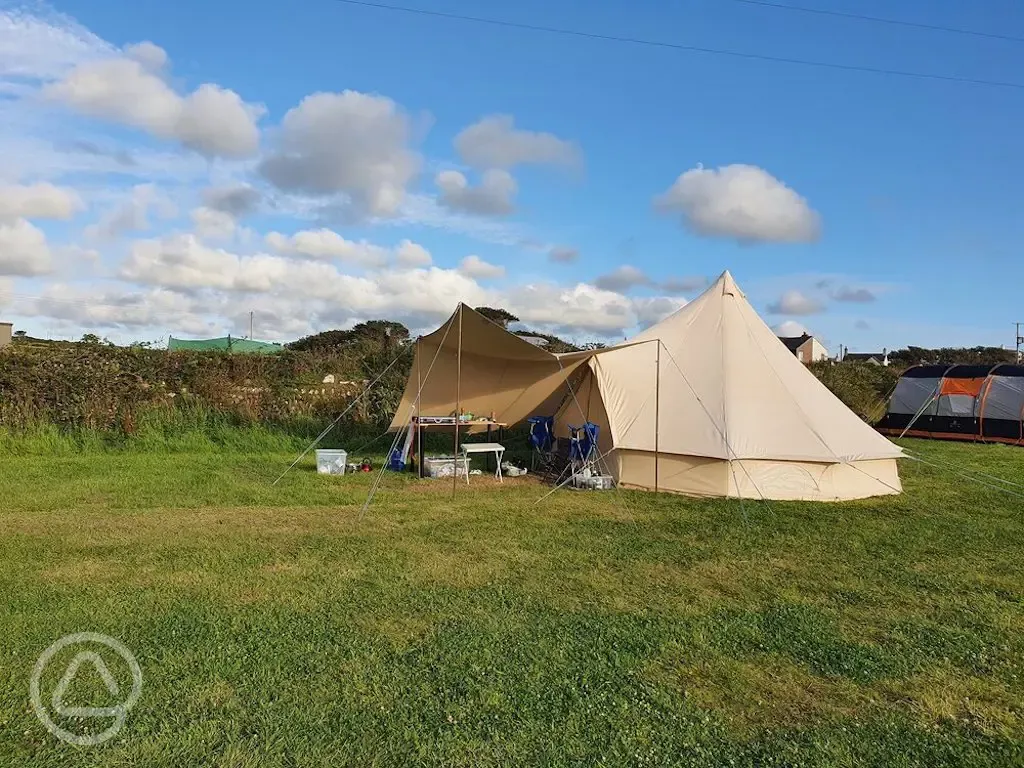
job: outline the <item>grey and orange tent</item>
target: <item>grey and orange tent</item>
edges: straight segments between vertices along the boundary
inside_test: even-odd
[[[901,375],[889,403],[887,412],[877,426],[883,434],[929,438],[1008,443],[1024,446],[1024,366],[1007,364],[987,365],[915,365]]]
[[[599,450],[619,486],[696,495],[764,499],[841,500],[900,492],[897,462],[903,451],[855,415],[788,351],[755,311],[727,271],[698,298],[629,341],[612,347],[559,355],[532,345],[461,304],[444,326],[417,341],[412,369],[392,429],[404,429],[413,417],[448,416],[455,413],[494,414],[495,421],[516,425],[531,416],[554,416],[556,437],[565,437],[569,426],[590,422],[599,426]]]

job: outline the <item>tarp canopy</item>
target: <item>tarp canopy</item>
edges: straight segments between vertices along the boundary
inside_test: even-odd
[[[903,452],[857,417],[784,347],[747,301],[727,271],[700,297],[628,342],[599,350],[554,355],[523,340],[462,305],[441,328],[418,341],[413,368],[392,427],[405,426],[413,415],[449,416],[457,409],[513,425],[531,415],[556,415],[556,437],[566,437],[568,426],[589,420],[601,426],[599,449],[621,485],[703,495],[806,499],[846,499],[900,491],[896,460]]]
[[[563,359],[509,332],[464,304],[460,304],[453,315],[437,330],[417,340],[413,365],[403,396],[392,423],[392,428],[403,427],[415,413],[424,416],[451,416],[456,409],[482,417],[493,417],[496,422],[514,424],[524,420],[556,392],[563,393],[566,380],[590,355],[570,356]]]

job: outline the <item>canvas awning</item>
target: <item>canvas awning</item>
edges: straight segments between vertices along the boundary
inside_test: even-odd
[[[563,390],[565,382],[594,352],[555,355],[511,333],[464,304],[460,304],[451,317],[437,330],[417,340],[414,361],[402,399],[391,425],[392,429],[402,428],[415,413],[424,416],[451,416],[456,409],[482,417],[493,417],[495,421],[512,424],[522,421],[555,393]],[[419,395],[418,410],[416,406],[417,391]]]

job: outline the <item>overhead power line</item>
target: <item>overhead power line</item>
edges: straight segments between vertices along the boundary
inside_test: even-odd
[[[852,13],[840,11],[792,5],[764,0],[731,0],[738,3],[802,13],[833,17],[911,28],[982,38],[1024,43],[1024,37],[953,27]]]
[[[826,69],[975,85],[1024,90],[1024,83],[874,67],[754,53],[722,48],[714,48],[646,39],[588,32],[580,30],[509,21],[505,20],[373,2],[369,0],[333,0],[343,4],[444,19],[596,40],[697,53]]]

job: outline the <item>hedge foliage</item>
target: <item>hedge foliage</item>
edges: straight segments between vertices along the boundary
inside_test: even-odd
[[[352,422],[371,424],[385,423],[398,403],[412,359],[411,349],[403,344],[392,345],[361,343],[331,350],[304,352],[287,351],[274,355],[233,355],[218,351],[167,351],[87,343],[15,344],[0,352],[0,425],[12,431],[47,425],[68,429],[133,432],[139,420],[155,412],[197,408],[226,416],[237,424],[266,423],[284,425],[295,422],[323,421],[339,414],[368,380],[375,378],[396,356],[401,358],[374,389],[372,397],[363,398],[352,410]],[[332,385],[322,383],[329,374],[336,380]]]
[[[810,370],[841,400],[864,420],[873,423],[879,420],[884,414],[891,394],[899,377],[900,369],[892,366],[886,367],[872,364],[851,362],[837,363],[822,361],[811,365]]]
[[[276,355],[233,355],[218,351],[169,351],[91,343],[16,343],[0,352],[0,428],[15,431],[44,427],[69,431],[82,430],[131,436],[145,423],[174,423],[174,416],[187,412],[192,421],[210,422],[247,426],[261,424],[305,434],[334,418],[370,380],[399,358],[370,394],[353,408],[346,424],[371,428],[385,426],[398,405],[412,361],[412,344],[404,337],[377,336],[352,340],[339,346],[292,349]],[[855,412],[869,422],[879,418],[898,375],[897,370],[873,365],[817,363],[810,369]],[[328,374],[335,376],[335,384],[323,384]]]

